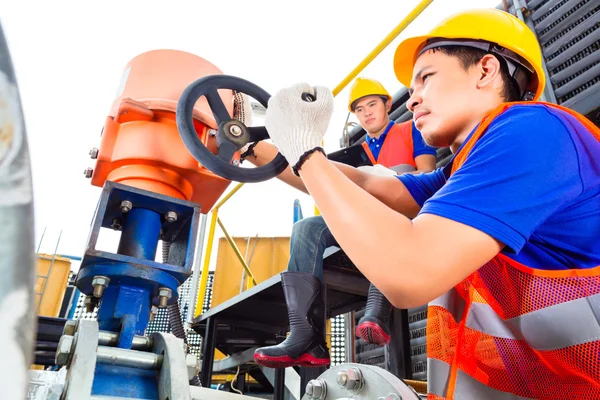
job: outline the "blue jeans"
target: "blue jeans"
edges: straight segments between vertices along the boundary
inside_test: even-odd
[[[323,256],[326,249],[331,246],[338,246],[337,242],[331,233],[324,220],[321,216],[315,216],[302,219],[294,224],[290,241],[290,259],[288,265],[288,271],[305,272],[311,273],[323,281]]]

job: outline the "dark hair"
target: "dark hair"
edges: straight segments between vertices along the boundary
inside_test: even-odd
[[[365,97],[370,96],[372,95],[368,95],[357,99],[353,102],[352,101],[351,108],[353,112],[354,112],[357,102],[363,99]],[[383,102],[385,106],[388,101],[388,99],[386,96],[378,95],[374,95],[377,96],[383,101]]]
[[[442,47],[431,48],[433,52],[438,51],[449,56],[458,58],[462,67],[466,70],[476,64],[487,54],[492,54],[499,60],[500,66],[500,72],[504,85],[502,93],[503,99],[508,102],[518,101],[521,100],[521,96],[519,87],[515,79],[510,76],[507,64],[503,57],[494,54],[480,49],[463,46],[446,46]]]

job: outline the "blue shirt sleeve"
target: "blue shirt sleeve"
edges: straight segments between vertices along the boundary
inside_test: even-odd
[[[445,183],[446,181],[442,168],[430,172],[417,174],[405,174],[396,176],[405,186],[411,195],[420,207],[423,207],[425,201],[432,197]]]
[[[486,233],[508,246],[505,251],[518,253],[536,229],[565,204],[580,195],[583,188],[579,168],[577,151],[569,130],[562,121],[545,107],[540,105],[514,106],[496,118],[490,125],[487,132],[475,145],[461,168],[447,180],[446,184],[424,204],[421,213],[434,214],[466,224]]]
[[[437,153],[435,148],[430,146],[426,144],[419,130],[418,130],[413,121],[412,126],[412,130],[413,152],[413,157],[415,158],[418,156],[427,154],[436,156]]]

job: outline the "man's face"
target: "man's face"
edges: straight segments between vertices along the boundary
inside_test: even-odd
[[[383,99],[379,96],[375,95],[371,95],[360,99],[355,105],[354,112],[363,128],[369,133],[376,133],[384,129],[389,121],[387,114],[391,105],[389,102],[384,103]]]
[[[457,137],[471,127],[473,119],[472,108],[476,105],[478,94],[476,88],[476,82],[478,78],[475,66],[468,71],[464,70],[458,58],[449,56],[438,51],[428,50],[417,59],[413,71],[413,80],[411,86],[412,94],[407,103],[407,108],[413,112],[413,119],[417,128],[422,134],[425,141],[430,145],[436,147],[447,147],[456,141]]]

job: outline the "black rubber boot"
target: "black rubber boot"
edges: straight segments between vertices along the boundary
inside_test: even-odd
[[[257,349],[254,354],[254,359],[258,364],[272,368],[284,368],[292,366],[319,367],[330,365],[330,358],[325,339],[325,310],[321,284],[317,277],[309,273],[288,271],[281,274],[282,284],[288,311],[290,326],[290,334],[283,342],[277,345]]]
[[[368,343],[383,345],[388,344],[390,340],[389,323],[392,309],[392,305],[387,299],[375,286],[371,284],[369,290],[367,302],[364,316],[360,319],[356,327],[356,335]]]

